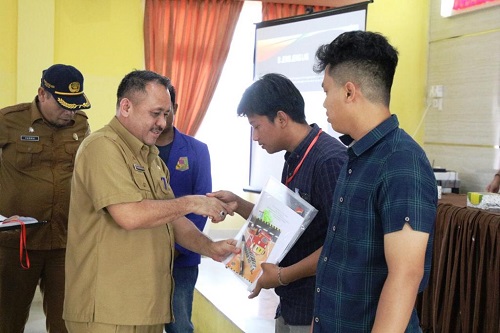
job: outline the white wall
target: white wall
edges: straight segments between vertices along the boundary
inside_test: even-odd
[[[237,117],[237,106],[244,91],[253,81],[254,24],[261,21],[261,2],[246,1],[240,15],[226,63],[220,78],[218,86],[206,115],[195,137],[209,145],[212,165],[213,190],[229,190],[251,201],[255,201],[255,195],[243,192],[243,188],[247,187],[248,181],[250,145],[250,127],[247,118]],[[217,224],[207,223],[205,231],[213,237],[232,237],[244,222],[242,218],[228,216],[224,222]]]

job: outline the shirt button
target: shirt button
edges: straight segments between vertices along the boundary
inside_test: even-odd
[[[332,229],[335,233],[336,230],[336,226],[333,226]]]
[[[319,287],[316,289],[317,293],[321,292],[320,291],[320,288]]]
[[[314,320],[317,324],[319,322],[319,318],[317,317],[315,317]]]
[[[352,169],[349,169],[348,172],[348,174],[352,174]]]
[[[409,217],[405,217],[405,221],[408,222],[410,221],[410,218]]]
[[[323,260],[325,261],[323,262],[325,262],[329,259],[325,256]]]
[[[343,197],[340,197],[339,201],[341,204],[344,200]]]

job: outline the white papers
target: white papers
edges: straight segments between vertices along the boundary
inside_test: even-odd
[[[266,262],[276,264],[282,260],[312,220],[317,213],[316,209],[306,201],[275,179],[271,177],[264,188],[247,221],[235,238],[241,248],[241,253],[227,258],[224,262],[227,268],[231,269],[237,274],[249,285],[248,290],[253,290],[257,281],[261,274],[261,263]]]
[[[30,217],[13,216],[9,218],[6,217],[2,215],[0,215],[0,231],[14,229],[20,228],[21,224],[19,221],[23,222],[26,226],[36,225],[34,224],[41,223],[37,219]]]

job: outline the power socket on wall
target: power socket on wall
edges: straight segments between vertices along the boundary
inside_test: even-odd
[[[432,98],[443,98],[444,90],[443,85],[434,85],[430,87],[429,93],[429,97]]]
[[[443,101],[442,101],[444,93],[444,90],[442,85],[434,85],[430,87],[429,92],[429,98],[431,98],[432,102],[431,106],[436,109],[438,110],[442,110],[443,106]]]

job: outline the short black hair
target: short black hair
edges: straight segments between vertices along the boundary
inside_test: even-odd
[[[290,79],[278,73],[270,73],[263,76],[257,80],[245,90],[238,106],[237,113],[240,116],[249,116],[256,115],[267,116],[272,123],[276,116],[278,111],[282,111],[289,115],[294,122],[301,123],[306,123],[304,107],[305,107],[304,100],[300,92]]]
[[[354,83],[360,84],[363,92],[367,98],[375,102],[381,102],[389,106],[390,97],[390,93],[398,60],[398,52],[394,47],[390,45],[386,37],[378,33],[365,31],[350,31],[341,34],[330,43],[320,46],[316,53],[316,63],[313,70],[317,73],[322,73],[329,65],[329,73],[337,83],[344,84],[348,81],[354,81]]]
[[[128,96],[130,99],[130,95],[136,92],[141,92],[145,93],[147,84],[153,82],[163,85],[167,90],[171,83],[170,79],[155,72],[147,70],[134,70],[128,74],[124,77],[119,85],[117,92],[117,107],[118,107],[122,99]]]
[[[170,94],[171,98],[172,108],[176,103],[176,90],[174,86],[170,83],[168,87],[168,90]]]

